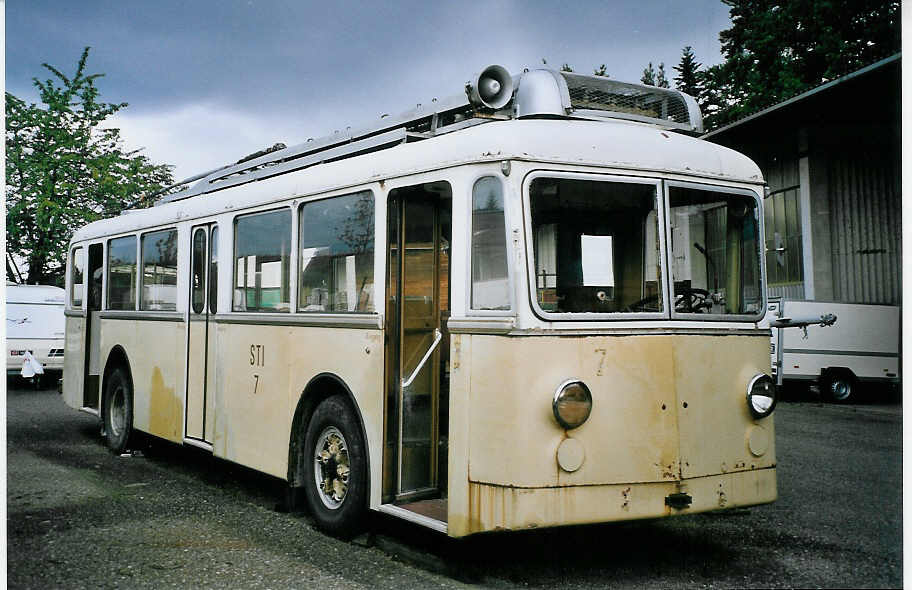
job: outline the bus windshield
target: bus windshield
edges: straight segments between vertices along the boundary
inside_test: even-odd
[[[536,301],[544,313],[663,313],[663,306],[657,183],[539,177],[530,182],[530,202]],[[758,205],[753,193],[700,185],[669,183],[668,193],[669,255],[672,312],[678,314],[759,315],[762,305]]]
[[[755,198],[751,195],[725,189],[690,185],[678,186],[672,185],[669,189],[669,200],[671,232],[671,264],[676,313],[689,313],[743,315],[757,315],[761,312],[762,298],[760,266],[758,206]]]
[[[537,304],[543,312],[562,313],[662,312],[662,306],[657,207],[657,184],[542,177],[533,180],[530,186],[530,201]]]

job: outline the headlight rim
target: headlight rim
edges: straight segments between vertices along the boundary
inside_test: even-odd
[[[746,400],[748,409],[751,415],[754,419],[759,420],[766,418],[772,415],[778,403],[778,388],[773,378],[768,373],[757,373],[749,382],[747,388]],[[764,378],[769,380],[772,392],[772,402],[769,408],[764,412],[758,412],[752,402],[753,392],[756,382]]]
[[[578,428],[587,422],[591,415],[593,402],[592,394],[590,389],[581,379],[575,378],[565,380],[558,385],[552,399],[552,412],[555,419],[560,426],[566,430],[572,430]],[[577,383],[586,394],[588,401],[588,410],[584,418],[576,424],[570,424],[561,416],[558,406],[562,395],[568,387]]]

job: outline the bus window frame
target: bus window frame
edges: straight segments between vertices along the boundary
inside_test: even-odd
[[[172,225],[163,227],[150,229],[141,231],[138,235],[139,241],[139,256],[137,259],[137,266],[139,278],[139,288],[137,292],[137,310],[145,312],[162,312],[171,313],[179,311],[179,301],[180,297],[177,294],[179,287],[181,252],[180,243],[180,231],[178,227]],[[156,310],[144,309],[142,304],[143,296],[142,289],[144,285],[143,278],[145,271],[145,262],[142,257],[143,251],[143,239],[147,235],[167,231],[175,231],[176,245],[175,291],[176,295],[174,305],[174,309],[166,310]]]
[[[291,218],[290,230],[289,281],[288,292],[290,297],[297,297],[296,281],[292,280],[292,274],[297,263],[296,250],[298,245],[297,236],[298,229],[295,212],[300,199],[289,199],[278,204],[271,203],[262,208],[254,208],[233,212],[230,218],[230,242],[231,280],[228,287],[227,313],[234,314],[255,314],[259,316],[266,314],[277,314],[284,318],[295,316],[294,300],[290,301],[288,310],[273,309],[269,310],[235,310],[234,299],[237,277],[237,262],[236,257],[237,235],[237,223],[240,218],[244,217],[281,211],[287,211]],[[219,246],[225,248],[225,244]]]
[[[762,189],[754,190],[741,186],[734,186],[723,183],[700,182],[666,179],[663,183],[663,190],[664,212],[667,219],[670,214],[670,188],[676,187],[748,196],[753,198],[757,215],[758,248],[756,253],[759,258],[760,286],[761,299],[757,314],[709,314],[676,312],[673,307],[669,308],[672,320],[727,322],[759,322],[764,316],[768,301],[767,287],[768,287],[763,249],[765,245],[764,235],[765,227],[762,212],[763,200]],[[673,292],[674,277],[672,275],[672,269],[668,267],[666,280],[669,297]],[[669,244],[667,255],[670,254],[670,235],[666,238]],[[670,226],[664,226],[664,232],[670,232]]]
[[[69,249],[70,255],[69,262],[67,269],[65,284],[66,294],[66,305],[65,309],[76,310],[84,310],[86,305],[87,283],[87,268],[88,246],[80,242],[71,244]],[[83,256],[83,280],[82,284],[83,290],[79,306],[74,304],[73,291],[74,287],[73,280],[73,272],[75,268],[76,250],[81,250]]]
[[[386,193],[380,193],[369,186],[360,188],[350,189],[329,194],[312,195],[311,198],[296,199],[291,203],[293,222],[293,232],[292,241],[294,248],[292,255],[293,271],[293,286],[290,290],[294,296],[292,304],[291,313],[304,317],[311,317],[343,314],[347,316],[376,316],[380,314],[377,296],[378,292],[377,277],[378,244],[381,233],[378,229],[379,204],[380,200],[378,194],[384,194],[383,206],[386,206]],[[301,274],[303,270],[301,266],[302,260],[300,256],[301,220],[301,212],[306,205],[322,201],[356,195],[368,192],[373,200],[373,221],[371,226],[373,234],[373,255],[372,266],[374,274],[373,278],[372,295],[374,299],[374,311],[341,311],[313,310],[305,311],[300,305],[299,299]],[[382,222],[385,226],[386,221],[385,214]]]
[[[514,317],[517,312],[517,301],[515,283],[517,274],[514,259],[510,254],[512,226],[511,208],[512,196],[511,192],[512,184],[505,179],[499,167],[480,170],[469,177],[466,186],[468,207],[464,234],[465,266],[465,274],[463,291],[465,315],[469,317]],[[472,263],[473,241],[474,189],[477,182],[485,177],[492,177],[497,179],[501,186],[504,204],[504,215],[505,253],[506,257],[509,300],[510,305],[509,309],[501,310],[487,309],[476,309],[472,307],[473,271]]]
[[[140,279],[139,272],[141,259],[140,242],[138,233],[134,231],[109,236],[102,240],[103,247],[102,254],[103,258],[102,269],[102,298],[100,311],[106,312],[110,311],[117,312],[134,312],[139,310],[139,298]],[[109,254],[111,241],[126,237],[133,237],[135,249],[135,257],[136,275],[134,279],[134,293],[135,293],[133,309],[111,309],[109,306],[109,281],[107,280],[109,272]],[[87,245],[91,245],[98,242],[93,242]],[[152,229],[150,231],[156,231]]]
[[[544,321],[576,322],[585,321],[649,321],[670,319],[670,295],[668,289],[670,280],[668,270],[668,252],[665,233],[666,215],[664,180],[658,177],[605,174],[559,170],[536,169],[527,173],[522,182],[522,213],[525,236],[526,270],[526,292],[528,297],[530,308],[535,316]],[[538,178],[551,178],[603,182],[627,183],[654,186],[656,191],[656,204],[657,228],[656,235],[659,240],[659,273],[658,280],[662,289],[661,298],[663,307],[661,312],[619,312],[605,313],[583,312],[564,312],[558,313],[545,311],[539,306],[535,292],[536,278],[531,213],[530,188],[533,181]]]

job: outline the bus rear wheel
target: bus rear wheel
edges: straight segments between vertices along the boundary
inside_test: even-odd
[[[323,400],[316,408],[307,427],[302,460],[304,467],[304,494],[311,514],[319,528],[331,534],[344,538],[353,536],[362,525],[367,501],[367,471],[365,445],[357,422],[347,400],[337,395]]]
[[[121,454],[126,450],[132,431],[133,409],[133,395],[131,382],[124,368],[118,368],[113,371],[108,379],[105,389],[102,417],[104,426],[104,436],[108,447],[114,454]]]

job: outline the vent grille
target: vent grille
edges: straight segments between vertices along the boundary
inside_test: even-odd
[[[692,121],[687,104],[679,92],[656,87],[646,86],[615,81],[608,78],[562,73],[567,83],[572,109],[603,111],[631,115],[637,118],[656,119],[689,127],[696,128],[700,122]]]

